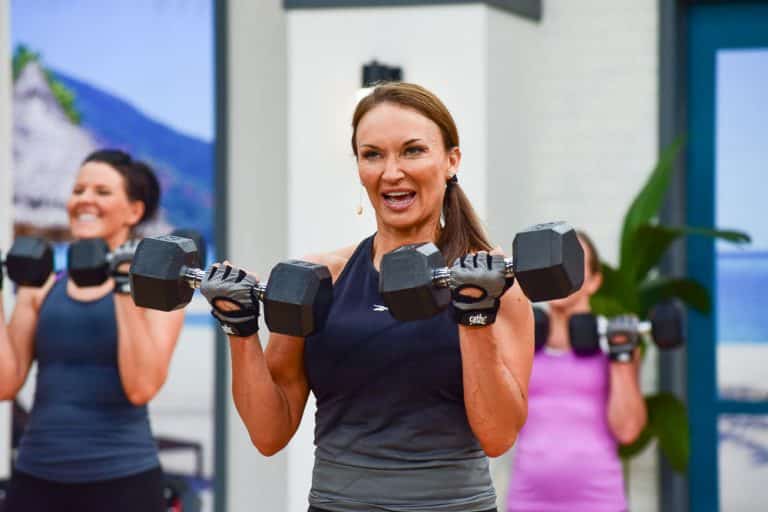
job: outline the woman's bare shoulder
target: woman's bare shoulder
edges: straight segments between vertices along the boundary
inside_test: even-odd
[[[356,245],[352,245],[328,252],[322,253],[314,253],[306,255],[301,259],[328,267],[331,273],[333,281],[335,282],[356,249]]]

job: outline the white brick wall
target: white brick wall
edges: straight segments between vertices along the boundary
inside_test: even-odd
[[[657,2],[653,0],[618,0],[611,2],[596,0],[547,0],[541,23],[535,24],[493,9],[489,10],[489,32],[495,39],[491,41],[492,62],[488,82],[498,86],[489,91],[489,156],[491,177],[489,185],[490,223],[494,236],[508,244],[513,236],[505,226],[520,227],[543,220],[562,218],[589,231],[607,260],[616,260],[621,217],[631,198],[641,185],[655,161],[657,146]]]
[[[616,0],[612,2],[597,0],[546,0],[542,22],[537,24],[493,9],[488,10],[489,58],[488,75],[488,222],[493,238],[509,251],[514,231],[533,223],[563,219],[591,233],[605,261],[617,261],[619,237],[624,212],[654,166],[657,149],[657,71],[657,0]],[[656,455],[652,448],[633,462],[629,470],[631,511],[657,510]],[[510,455],[494,462],[494,477],[500,496],[505,493]],[[643,388],[650,391],[656,387],[656,359],[652,352],[644,363]]]

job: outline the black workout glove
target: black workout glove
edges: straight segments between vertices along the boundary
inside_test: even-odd
[[[456,321],[460,324],[470,326],[484,326],[494,323],[500,304],[499,297],[512,285],[513,280],[505,277],[505,264],[503,255],[491,255],[483,250],[475,254],[469,254],[457,259],[451,268],[452,294]],[[480,291],[481,295],[477,297],[471,297],[461,293],[470,290]]]
[[[634,350],[639,344],[640,338],[637,318],[631,315],[622,315],[609,319],[606,329],[606,335],[608,342],[609,350],[608,354],[611,361],[615,362],[628,363],[632,362]]]
[[[130,294],[130,286],[129,273],[127,269],[120,269],[120,266],[127,263],[129,267],[140,240],[136,239],[132,239],[127,241],[115,249],[112,253],[109,262],[109,266],[110,274],[113,278],[115,283],[114,292],[120,294]]]
[[[255,278],[239,268],[226,265],[224,266],[214,266],[210,268],[201,284],[201,292],[212,306],[212,315],[220,322],[222,330],[228,335],[243,337],[251,336],[258,331],[259,302],[254,293],[255,288],[258,283]],[[220,307],[224,301],[238,306],[237,310],[225,310]]]

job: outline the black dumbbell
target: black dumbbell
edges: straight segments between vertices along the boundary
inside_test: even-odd
[[[53,271],[54,264],[52,246],[45,240],[38,237],[21,236],[16,238],[3,262],[7,270],[8,277],[19,286],[41,287],[45,283]]]
[[[69,277],[80,287],[98,286],[104,283],[110,276],[110,263],[112,255],[106,242],[98,237],[91,239],[82,239],[74,242],[68,247],[67,265]],[[177,229],[171,233],[176,236],[192,239],[196,246],[201,264],[205,264],[205,243],[201,234],[192,229]]]
[[[297,260],[288,260],[275,265],[266,283],[259,283],[254,290],[254,294],[264,305],[265,322],[271,331],[294,336],[306,336],[322,328],[332,301],[333,293],[330,271],[325,266]],[[137,306],[166,311],[178,309],[190,302],[195,288],[199,288],[207,272],[198,267],[198,256],[194,243],[188,239],[168,235],[143,239],[138,246],[130,269],[131,293]]]
[[[573,229],[564,222],[535,225],[517,234],[513,242],[513,258],[505,258],[506,276],[517,280],[526,296],[533,302],[546,301],[567,296],[580,288],[583,282],[584,262],[583,250]],[[381,262],[379,290],[392,315],[403,322],[428,318],[445,309],[451,303],[451,272],[438,248],[432,243],[404,246],[384,255]]]
[[[549,316],[547,312],[538,307],[532,307],[533,311],[535,324],[534,341],[535,339],[535,350],[538,350],[545,346],[548,340],[550,327],[549,322]]]
[[[636,323],[638,335],[650,336],[654,343],[661,349],[671,349],[681,346],[684,342],[683,314],[681,308],[675,303],[666,303],[654,307],[649,314],[650,321],[640,321]],[[569,321],[569,334],[571,347],[575,354],[581,356],[591,356],[601,351],[600,341],[610,330],[610,319],[588,313],[572,315]]]

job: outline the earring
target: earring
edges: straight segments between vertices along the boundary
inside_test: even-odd
[[[362,195],[362,184],[359,190],[359,193],[358,204],[355,211],[356,211],[356,215],[361,216],[362,216],[363,212]]]

